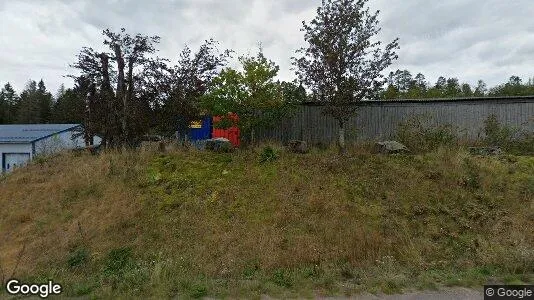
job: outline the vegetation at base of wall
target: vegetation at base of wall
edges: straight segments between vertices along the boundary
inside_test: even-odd
[[[529,132],[508,126],[502,125],[501,123],[495,115],[490,115],[484,123],[485,138],[484,143],[490,146],[497,146],[508,152],[516,154],[534,154],[534,132]]]
[[[498,147],[507,153],[517,155],[530,155],[534,154],[534,133],[519,129],[509,126],[503,125],[495,115],[491,115],[484,121],[484,125],[482,131],[484,138],[478,142],[471,142],[463,141],[460,137],[462,132],[452,125],[449,124],[437,125],[432,122],[432,118],[426,115],[418,115],[401,122],[398,127],[396,138],[413,152],[418,153],[423,153],[435,150],[441,147],[457,148],[461,144],[469,145],[472,144],[484,145],[490,147]]]
[[[424,116],[415,116],[399,124],[397,135],[397,139],[412,151],[417,153],[435,150],[441,147],[453,147],[458,145],[458,141],[457,130],[451,125],[440,125],[438,126],[431,124],[431,118]]]
[[[419,155],[375,155],[362,148],[350,148],[347,157],[339,157],[333,149],[313,150],[308,154],[294,154],[280,150],[278,159],[262,164],[258,158],[263,148],[221,154],[188,150],[173,150],[165,154],[154,152],[105,152],[98,156],[66,154],[16,171],[0,182],[0,265],[9,271],[15,266],[21,247],[27,247],[14,276],[25,281],[46,282],[49,278],[63,285],[66,296],[157,298],[246,297],[310,297],[320,295],[350,295],[365,292],[397,293],[410,289],[431,289],[446,286],[479,286],[488,282],[534,283],[534,173],[534,158],[526,156],[477,157],[459,149],[441,148]]]

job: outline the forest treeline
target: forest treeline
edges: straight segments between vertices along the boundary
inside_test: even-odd
[[[84,123],[85,100],[78,87],[66,88],[62,85],[54,94],[47,89],[43,80],[38,81],[30,80],[22,91],[17,92],[10,83],[5,83],[0,92],[0,124],[20,124],[53,123],[65,124],[76,123]],[[407,70],[398,70],[389,74],[387,84],[376,98],[383,100],[408,99],[427,99],[473,97],[493,97],[526,96],[534,95],[534,80],[530,79],[524,82],[519,76],[513,76],[506,82],[489,89],[484,81],[479,80],[477,85],[473,86],[467,83],[462,83],[456,78],[439,77],[435,84],[429,83],[423,74],[419,73],[414,76]],[[295,83],[283,82],[285,88],[287,100],[293,103],[312,101]]]
[[[467,83],[460,83],[459,78],[446,78],[440,75],[435,84],[429,83],[424,75],[420,73],[414,76],[407,70],[398,70],[389,74],[386,87],[381,92],[379,98],[383,100],[402,99],[425,99],[448,98],[492,97],[530,96],[534,94],[534,79],[529,79],[525,83],[519,76],[511,76],[507,82],[500,84],[489,89],[483,80],[479,80],[476,86],[472,86]]]

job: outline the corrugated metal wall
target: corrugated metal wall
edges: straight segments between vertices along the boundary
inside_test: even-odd
[[[434,125],[451,125],[455,127],[461,137],[468,139],[475,140],[483,135],[484,121],[492,114],[496,115],[501,123],[518,128],[534,131],[534,97],[509,98],[461,99],[449,100],[415,101],[371,101],[359,103],[357,115],[350,120],[347,125],[346,134],[349,141],[358,141],[390,139],[395,137],[400,123],[415,117],[421,117],[426,119]],[[286,143],[290,140],[296,139],[303,140],[313,143],[330,143],[336,140],[338,129],[337,121],[323,113],[324,107],[320,105],[307,104],[298,106],[293,116],[283,120],[273,128],[262,129],[257,135],[260,141],[272,140]]]

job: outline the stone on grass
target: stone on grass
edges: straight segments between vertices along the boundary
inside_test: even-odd
[[[406,146],[399,142],[395,141],[386,141],[382,142],[377,142],[376,145],[377,148],[379,153],[388,154],[406,153],[410,152],[408,148]]]
[[[304,141],[296,140],[294,140],[289,142],[288,147],[289,151],[293,153],[305,154],[309,152],[309,148],[307,143]]]
[[[222,153],[223,152],[230,152],[233,150],[233,146],[229,140],[225,138],[217,138],[213,139],[210,139],[206,140],[205,149],[210,151]]]

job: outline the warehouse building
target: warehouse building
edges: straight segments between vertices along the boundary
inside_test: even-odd
[[[85,143],[82,132],[82,126],[78,124],[22,124],[20,125],[0,125],[0,162],[2,173],[10,172],[16,168],[23,166],[36,157],[40,155],[49,155],[67,149],[72,149],[85,147]]]

